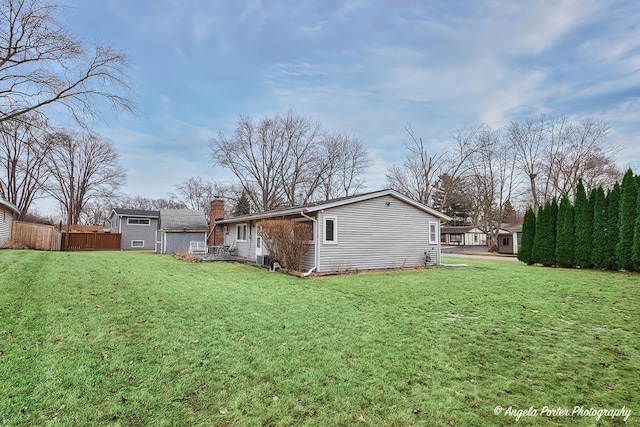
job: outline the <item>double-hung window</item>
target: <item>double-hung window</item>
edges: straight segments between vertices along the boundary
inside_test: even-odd
[[[323,238],[323,244],[337,244],[337,217],[324,217]]]
[[[434,222],[429,222],[428,224],[428,228],[429,244],[437,244],[438,242],[438,223]]]
[[[236,241],[241,242],[246,242],[247,240],[247,224],[238,224],[236,227]]]

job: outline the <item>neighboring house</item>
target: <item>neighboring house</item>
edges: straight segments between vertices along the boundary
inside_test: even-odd
[[[13,221],[20,213],[19,209],[11,203],[5,200],[0,198],[0,245],[10,242],[12,238]]]
[[[443,245],[458,245],[463,246],[478,245],[487,246],[487,234],[477,227],[473,226],[442,226],[441,231],[441,241]]]
[[[217,220],[215,226],[224,229],[224,244],[232,248],[236,256],[263,263],[268,260],[268,251],[261,241],[259,221],[269,219],[284,218],[309,224],[312,237],[302,268],[322,272],[409,267],[440,264],[440,222],[450,220],[448,216],[411,199],[393,190],[383,190],[369,193],[301,206],[225,219]]]
[[[498,253],[505,254],[517,254],[521,243],[522,231],[522,226],[512,228],[500,229],[498,233]]]
[[[190,242],[201,242],[206,247],[209,228],[204,211],[196,210],[160,210],[159,217],[159,227],[156,234],[156,253],[165,254],[172,254],[182,252],[188,252],[190,246]]]
[[[121,250],[151,250],[155,249],[156,233],[158,226],[159,211],[155,210],[143,210],[115,208],[112,212],[109,220],[111,225],[110,230],[111,233],[121,233]]]

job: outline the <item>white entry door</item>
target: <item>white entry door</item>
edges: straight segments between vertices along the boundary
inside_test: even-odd
[[[263,247],[262,237],[259,235],[257,235],[256,238],[256,247],[255,249],[256,259],[258,259],[258,257],[262,256],[263,252],[262,245]]]

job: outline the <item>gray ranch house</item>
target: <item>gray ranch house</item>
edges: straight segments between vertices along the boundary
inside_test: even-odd
[[[114,208],[110,216],[110,233],[121,233],[121,250],[155,250],[156,234],[160,212],[156,210],[145,210]]]
[[[159,221],[159,228],[156,233],[156,253],[161,254],[173,254],[183,252],[189,252],[191,244],[196,242],[200,242],[200,246],[206,251],[206,244],[209,228],[204,211],[198,210],[168,210],[160,210]]]
[[[440,221],[450,221],[450,217],[390,189],[378,191],[317,203],[236,217],[215,220],[213,232],[222,230],[225,245],[229,247],[235,256],[249,260],[255,260],[259,264],[269,265],[268,249],[262,243],[259,221],[270,219],[287,219],[308,223],[312,235],[302,269],[321,273],[341,271],[411,267],[440,264]]]
[[[20,210],[16,206],[9,202],[5,200],[0,198],[0,245],[10,242],[12,238],[13,221],[20,214]]]

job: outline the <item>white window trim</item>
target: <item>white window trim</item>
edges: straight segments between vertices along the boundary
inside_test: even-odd
[[[150,226],[151,224],[151,219],[149,218],[127,218],[127,225],[138,226]],[[143,220],[145,220],[149,223],[143,224],[137,223],[133,223],[129,222],[133,219],[134,219],[138,221]]]
[[[144,240],[134,239],[136,240],[131,240],[131,245],[130,243],[131,248],[144,248],[145,246],[145,242]],[[134,246],[134,242],[141,242],[142,244],[141,246],[135,245]]]
[[[428,236],[429,244],[438,244],[438,224],[439,223],[430,221],[428,224]],[[433,239],[431,229],[433,225],[434,228]]]
[[[338,244],[338,222],[336,216],[325,216],[323,219],[322,238],[323,244],[331,245]],[[333,234],[334,240],[326,240],[326,224],[328,220],[333,221]]]
[[[236,227],[236,233],[235,238],[236,236],[236,242],[247,242],[248,234],[248,227],[247,223],[243,223],[241,224],[237,224]],[[244,239],[240,239],[238,238],[239,234],[239,230],[242,226],[243,227],[245,228]]]

